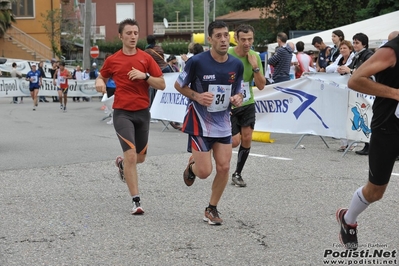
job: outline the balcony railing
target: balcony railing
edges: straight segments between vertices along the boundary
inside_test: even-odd
[[[91,32],[90,34],[92,39],[97,40],[102,39],[100,40],[104,40],[106,35],[106,26],[92,26],[91,28]],[[84,39],[84,27],[79,27],[79,31],[76,33],[76,37],[82,39]],[[66,28],[64,32],[62,32],[62,35],[68,35],[68,31],[67,32]]]
[[[154,22],[153,27],[153,31],[155,35],[164,35],[165,33],[188,32],[195,33],[199,33],[204,32],[204,22],[170,22],[169,21],[167,29],[164,24],[165,23],[159,22]]]

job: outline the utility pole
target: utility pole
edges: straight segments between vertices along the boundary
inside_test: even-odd
[[[85,0],[85,12],[84,31],[84,35],[83,56],[83,69],[89,68],[91,67],[90,60],[91,37],[91,19],[92,5],[92,1],[90,0]]]
[[[54,32],[55,24],[54,26],[55,22],[54,21],[55,17],[54,13],[53,0],[51,0],[51,37],[52,53],[52,57],[55,58],[54,43],[55,43],[54,38],[54,34],[55,36]]]
[[[190,13],[191,29],[192,34],[194,31],[193,20],[194,22],[194,13],[193,9],[194,5],[193,4],[193,0],[190,0]]]
[[[216,0],[205,0],[203,1],[204,5],[204,45],[207,46],[208,44],[207,35],[208,37],[208,31],[209,21],[210,5],[213,1],[213,20],[211,21],[215,21],[215,16]]]
[[[208,0],[203,0],[204,6],[204,45],[206,46],[208,45],[208,41],[207,39],[208,35],[209,17],[209,5]]]

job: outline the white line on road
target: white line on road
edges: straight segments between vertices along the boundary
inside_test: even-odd
[[[266,158],[281,160],[293,160],[292,158],[280,157],[266,155],[258,154],[250,153],[249,156],[259,157]],[[233,151],[233,153],[237,154],[238,153],[237,151]]]

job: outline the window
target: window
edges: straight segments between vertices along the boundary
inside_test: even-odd
[[[124,20],[128,18],[133,19],[135,19],[135,7],[134,3],[128,3],[124,4],[116,4],[116,23],[119,23]]]
[[[26,17],[34,17],[34,12],[35,0],[16,0],[12,2],[12,11],[16,18],[17,17],[21,18]]]

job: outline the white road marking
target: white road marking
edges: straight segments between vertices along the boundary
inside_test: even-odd
[[[266,158],[281,160],[293,160],[292,158],[280,157],[266,155],[258,154],[250,153],[249,156],[259,157]],[[233,151],[233,153],[238,154],[238,151]]]

